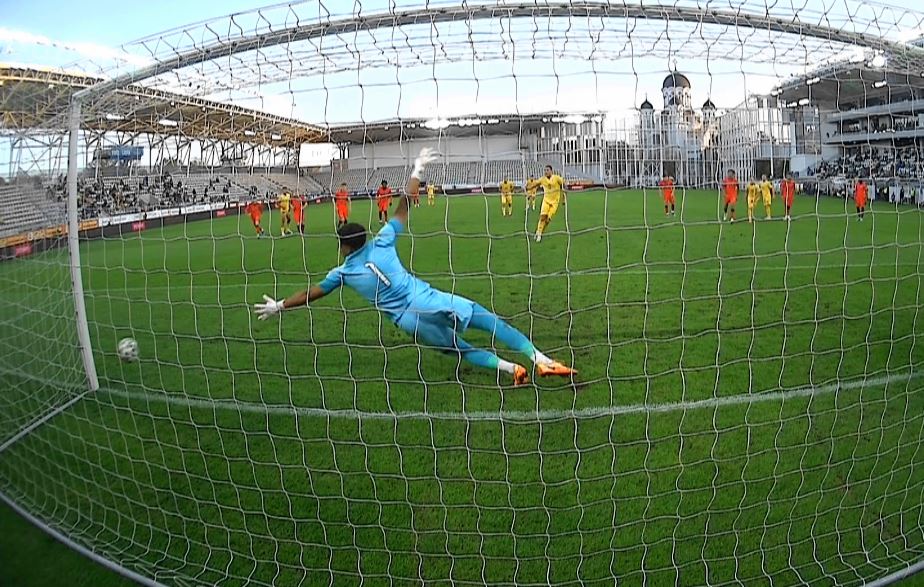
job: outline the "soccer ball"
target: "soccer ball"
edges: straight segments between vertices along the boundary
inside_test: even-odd
[[[138,344],[136,340],[132,338],[124,338],[118,342],[117,352],[120,359],[127,362],[137,361],[139,352],[138,349]]]

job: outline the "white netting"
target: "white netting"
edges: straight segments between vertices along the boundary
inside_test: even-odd
[[[566,3],[280,5],[185,27],[127,44],[98,62],[42,52],[45,63],[63,68],[0,67],[2,231],[0,368],[7,390],[0,397],[0,491],[44,522],[117,565],[166,584],[613,584],[865,583],[920,565],[924,547],[921,307],[924,170],[918,97],[924,89],[922,50],[904,42],[922,28],[922,15],[910,9],[849,2],[782,5],[749,0],[730,4],[681,2],[666,6]],[[384,179],[399,196],[425,146],[441,152],[420,179],[436,188],[432,202],[424,189],[396,248],[406,268],[435,287],[472,299],[523,332],[543,351],[581,371],[576,378],[541,379],[514,389],[509,376],[419,344],[346,287],[278,321],[258,322],[251,309],[266,293],[278,298],[317,283],[339,262],[333,193],[346,186],[349,220],[379,230],[375,191]],[[76,196],[90,343],[101,388],[85,395],[64,224],[68,105],[74,91],[114,80],[80,95]],[[523,192],[550,164],[569,194],[538,243],[533,236],[544,207],[540,188],[534,210]],[[771,183],[773,220],[747,224],[747,185],[764,174]],[[304,199],[304,231],[283,239],[276,198],[285,191]],[[723,179],[730,169],[739,176],[738,223],[725,222]],[[511,361],[530,361],[471,328],[464,338]],[[856,177],[867,178],[873,200],[861,221],[852,201]],[[782,220],[781,179],[796,174],[793,221]],[[123,336],[139,340],[140,362],[121,362],[114,351]],[[516,184],[512,217],[502,216],[499,186],[506,178]],[[262,205],[261,238],[245,204]],[[660,181],[675,178],[673,210]]]

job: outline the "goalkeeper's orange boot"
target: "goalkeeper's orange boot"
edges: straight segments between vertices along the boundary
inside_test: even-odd
[[[527,369],[518,364],[514,366],[514,371],[513,375],[514,379],[514,386],[526,385],[529,381],[529,377]]]
[[[577,371],[562,364],[554,360],[553,362],[545,364],[537,364],[536,367],[538,375],[542,377],[557,376],[571,376],[577,374]]]

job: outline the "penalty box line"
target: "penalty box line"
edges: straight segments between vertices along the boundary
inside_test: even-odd
[[[348,409],[335,409],[261,404],[231,399],[206,399],[163,393],[142,392],[101,387],[96,395],[104,394],[117,398],[208,410],[219,410],[243,413],[367,420],[440,420],[518,422],[546,422],[570,419],[586,419],[648,413],[660,413],[697,410],[817,397],[912,381],[924,377],[924,371],[916,372],[913,368],[908,372],[793,389],[751,394],[745,394],[691,401],[646,404],[642,403],[625,405],[589,407],[572,409],[472,411],[464,412],[440,411],[436,412],[408,411],[389,412]]]

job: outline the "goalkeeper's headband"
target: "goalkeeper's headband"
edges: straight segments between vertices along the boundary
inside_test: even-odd
[[[340,244],[348,247],[353,250],[357,250],[365,244],[366,240],[366,230],[362,225],[355,223],[348,223],[338,229],[337,233],[339,238]]]

